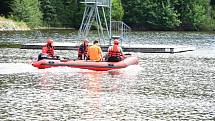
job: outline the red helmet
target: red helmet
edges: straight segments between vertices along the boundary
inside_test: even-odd
[[[114,39],[114,44],[117,45],[119,44],[119,40],[118,39]]]
[[[47,43],[48,45],[52,45],[54,41],[50,38],[47,40]]]

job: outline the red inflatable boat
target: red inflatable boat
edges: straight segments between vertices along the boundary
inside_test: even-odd
[[[98,62],[82,60],[55,60],[45,59],[38,61],[33,62],[32,64],[33,66],[38,68],[41,69],[56,67],[68,67],[77,68],[93,70],[100,71],[106,71],[115,69],[119,69],[124,68],[130,65],[133,65],[138,64],[138,58],[134,56],[131,56],[126,58],[122,61],[118,62]]]

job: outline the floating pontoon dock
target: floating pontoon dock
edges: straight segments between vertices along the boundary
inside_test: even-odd
[[[122,47],[124,52],[133,52],[150,53],[178,53],[190,51],[194,51],[195,49],[194,47],[184,46],[166,45],[143,45],[137,44],[139,45],[124,45],[120,46]],[[64,43],[66,42],[59,43],[55,42],[55,49],[58,50],[78,50],[78,46],[77,43]],[[41,49],[44,44],[45,46],[45,43],[36,43],[32,44],[25,44],[21,46],[21,49]],[[105,46],[101,45],[101,47],[104,52],[107,51],[108,47],[109,46]]]

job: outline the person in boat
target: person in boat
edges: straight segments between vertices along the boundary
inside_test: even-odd
[[[122,49],[119,45],[119,40],[118,39],[114,39],[113,44],[113,46],[111,46],[108,48],[107,59],[108,62],[118,62],[124,59],[125,57],[123,53]]]
[[[89,43],[88,39],[85,39],[81,42],[83,43],[79,46],[78,51],[78,60],[86,60],[87,58],[88,42]]]
[[[44,59],[50,58],[54,58],[58,56],[54,56],[55,52],[54,51],[54,46],[53,45],[54,41],[50,38],[48,38],[47,42],[42,48],[42,54],[41,52],[38,56],[38,61]]]
[[[47,44],[44,46],[43,46],[42,50],[42,54],[46,54],[50,57],[54,57],[54,46],[53,45],[54,43],[53,39],[49,38],[48,37]]]
[[[99,43],[96,39],[93,43],[93,45],[88,48],[88,56],[89,60],[94,61],[102,61],[102,50],[100,46],[99,47]]]

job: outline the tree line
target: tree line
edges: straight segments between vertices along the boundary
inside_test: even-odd
[[[112,18],[115,20],[121,20],[123,21],[134,29],[143,30],[207,30],[215,30],[215,0],[113,0],[112,6],[113,10]],[[38,27],[73,27],[77,28],[80,26],[84,9],[84,5],[79,3],[82,0],[0,0],[0,16],[4,16],[18,21],[22,21],[26,22],[29,26],[33,28]]]

